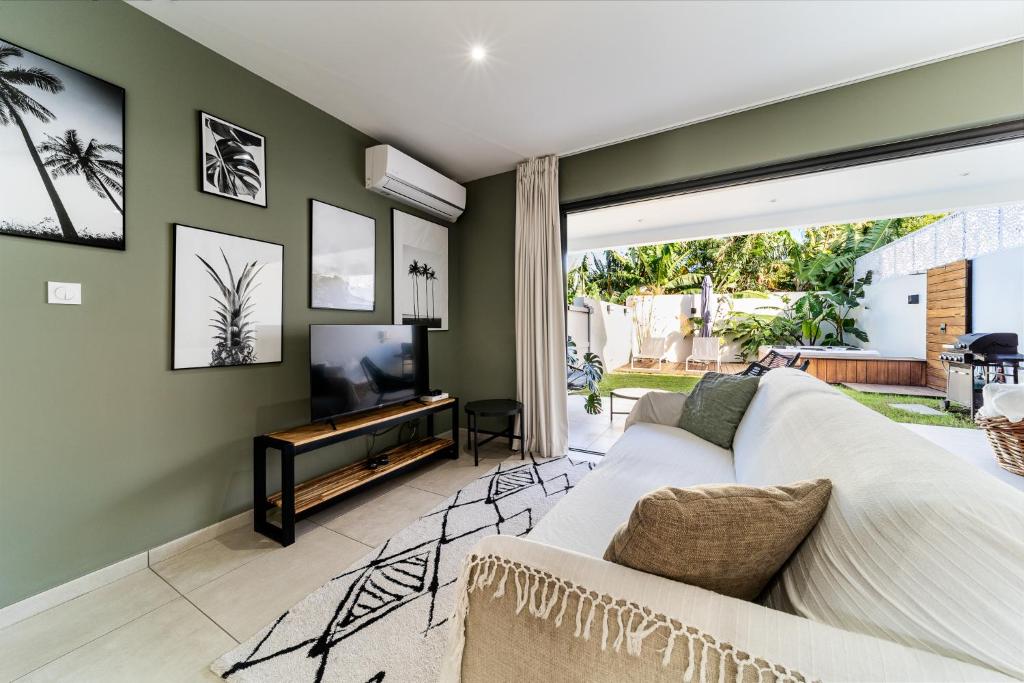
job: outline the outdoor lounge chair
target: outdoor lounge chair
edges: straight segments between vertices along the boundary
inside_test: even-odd
[[[746,376],[760,376],[777,367],[795,367],[800,358],[799,352],[792,356],[788,356],[774,351],[770,351],[766,356],[755,362],[753,362],[744,370],[736,374]],[[805,372],[809,364],[809,359],[798,368]]]
[[[696,363],[710,364],[714,363],[717,372],[720,372],[721,366],[720,360],[721,338],[715,337],[693,337],[692,353],[687,358],[685,364],[686,371],[689,371],[691,362]]]
[[[637,360],[651,360],[657,362],[657,368],[660,372],[663,357],[666,349],[666,339],[663,337],[649,337],[638,344],[638,349],[632,353],[631,364],[631,368],[635,368],[635,364]]]

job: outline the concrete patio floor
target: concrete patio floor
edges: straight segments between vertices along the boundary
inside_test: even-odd
[[[610,415],[610,402],[608,397],[602,397],[603,412],[597,415],[589,415],[584,408],[585,397],[580,395],[568,395],[569,447],[603,453],[607,451],[623,432],[627,415],[623,414]],[[629,412],[634,402],[627,399],[615,399],[615,411]]]

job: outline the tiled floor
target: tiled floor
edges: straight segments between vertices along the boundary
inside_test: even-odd
[[[615,404],[616,411],[623,414],[610,415],[610,406],[608,397],[602,398],[603,412],[597,415],[589,415],[584,409],[584,397],[579,395],[568,395],[569,439],[569,447],[601,453],[605,453],[623,432],[627,416],[625,412],[632,408],[633,401],[616,399]]]
[[[0,681],[148,682],[220,680],[207,669],[211,662],[380,544],[459,489],[511,455],[497,441],[480,448],[481,464],[474,468],[472,455],[464,452],[458,460],[440,459],[365,490],[299,523],[296,542],[286,549],[246,528],[237,529],[75,599],[0,630]]]

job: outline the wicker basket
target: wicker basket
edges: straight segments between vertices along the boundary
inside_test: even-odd
[[[1006,470],[1020,476],[1024,476],[1024,421],[1013,423],[1004,417],[988,418],[977,416],[974,421],[985,431],[995,453],[997,462]]]

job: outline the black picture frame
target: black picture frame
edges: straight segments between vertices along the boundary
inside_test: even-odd
[[[248,128],[241,126],[219,116],[203,110],[197,110],[199,160],[198,169],[198,189],[203,193],[222,198],[234,200],[247,205],[262,208],[267,208],[269,204],[269,186],[267,174],[268,165],[267,140],[265,136]],[[256,164],[260,171],[261,184],[263,199],[262,203],[254,199],[251,201],[237,195],[221,192],[211,188],[212,184],[207,182],[206,173],[206,153],[204,127],[204,118],[212,119],[245,133],[259,138],[261,142],[262,156],[262,167]]]
[[[396,324],[419,325],[431,332],[446,332],[450,330],[450,296],[448,275],[448,270],[450,262],[450,233],[448,227],[410,212],[395,208],[391,208],[390,257],[392,272],[391,294],[392,314],[392,322]],[[444,264],[443,271],[444,285],[442,289],[443,301],[443,309],[440,316],[436,319],[426,318],[407,318],[403,315],[399,320],[398,305],[398,276],[396,261],[396,218],[399,214],[445,231],[444,252]]]
[[[172,273],[171,302],[171,338],[169,366],[172,371],[181,371],[203,369],[281,365],[285,359],[284,331],[285,327],[284,309],[285,293],[284,260],[284,245],[276,242],[180,223],[171,223],[171,269]],[[239,363],[219,365],[177,365],[176,359],[177,341],[179,329],[178,310],[179,291],[178,250],[179,228],[201,231],[217,235],[269,245],[280,249],[281,276],[280,288],[279,327],[279,356],[278,360],[250,363]]]
[[[377,282],[376,263],[377,250],[376,239],[376,218],[372,216],[311,197],[308,204],[308,270],[307,287],[308,307],[313,310],[331,310],[351,312],[371,313],[377,310],[376,286]],[[314,274],[313,263],[315,246],[314,241],[314,207],[317,203],[367,219],[372,222],[372,231],[374,244],[373,251],[374,284],[373,303],[370,308],[340,308],[315,305],[313,281]]]
[[[122,174],[120,180],[122,191],[120,197],[121,224],[120,229],[121,236],[119,241],[95,238],[91,239],[70,239],[61,234],[34,234],[22,231],[14,232],[0,228],[0,235],[97,248],[116,251],[125,251],[127,244],[127,204],[128,186],[127,177],[128,173],[127,154],[127,100],[125,88],[117,84],[84,71],[64,62],[50,57],[0,36],[0,42],[20,51],[26,52],[40,59],[48,61],[64,69],[72,71],[113,91],[119,95],[120,111],[121,154]],[[87,132],[82,133],[90,140],[92,136]],[[0,214],[0,226],[5,218]],[[38,145],[39,141],[33,140],[34,144]],[[59,121],[59,117],[53,120]]]

